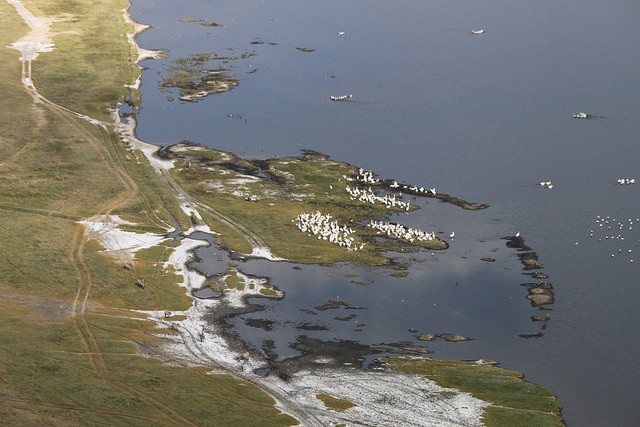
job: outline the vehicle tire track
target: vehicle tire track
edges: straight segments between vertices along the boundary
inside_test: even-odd
[[[173,425],[180,426],[196,426],[191,421],[181,414],[169,408],[165,402],[161,402],[136,388],[118,379],[114,378],[99,341],[86,318],[87,305],[93,284],[91,269],[85,262],[83,254],[87,240],[83,225],[77,224],[72,240],[69,257],[78,277],[78,288],[72,304],[71,317],[74,327],[83,343],[94,372],[104,381],[140,399],[171,420]],[[135,198],[139,192],[138,186],[115,157],[111,153],[110,149],[118,150],[109,144],[113,144],[111,136],[105,126],[100,126],[102,133],[101,141],[78,122],[82,117],[41,97],[44,101],[49,111],[71,126],[88,141],[105,162],[110,165],[111,170],[123,186],[121,193],[102,207],[96,215],[108,216],[115,209],[126,204]],[[92,124],[96,124],[94,120],[89,120]]]
[[[161,177],[168,187],[179,200],[188,205],[199,208],[210,215],[216,220],[220,222],[245,238],[252,248],[252,250],[260,249],[269,250],[267,243],[260,237],[243,225],[238,222],[233,220],[219,211],[207,204],[189,195],[175,180],[169,172],[162,172]]]

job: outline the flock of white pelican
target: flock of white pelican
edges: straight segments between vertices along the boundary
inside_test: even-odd
[[[354,234],[354,230],[345,226],[341,226],[335,221],[333,221],[331,215],[326,215],[316,210],[314,214],[302,213],[292,220],[301,232],[307,232],[309,236],[317,236],[317,239],[325,240],[353,250],[363,249],[364,243],[358,247],[354,246],[354,238],[350,236]]]
[[[426,232],[422,230],[412,228],[408,228],[400,224],[393,224],[389,222],[380,222],[372,220],[368,225],[368,226],[378,230],[377,234],[385,233],[386,235],[411,242],[418,241],[429,241],[435,238],[435,232]]]
[[[317,211],[313,214],[302,213],[292,220],[300,231],[335,244],[354,250],[363,249],[365,243],[355,246],[353,236],[354,230],[348,227],[341,226],[328,215]],[[364,188],[346,185],[345,190],[350,194],[350,199],[365,203],[382,204],[389,208],[396,208],[409,211],[411,207],[410,202],[401,201],[402,193],[378,195],[371,186]],[[388,236],[410,242],[421,241],[429,241],[435,238],[435,232],[429,232],[414,228],[408,228],[400,224],[372,220],[367,226],[377,230],[377,234],[384,234]],[[355,178],[343,175],[343,179],[349,182],[355,181],[361,183],[373,185],[377,185],[382,182],[375,177],[374,173],[360,168]],[[401,188],[417,193],[436,195],[436,188],[427,189],[421,187],[401,185],[394,181],[390,188]],[[452,232],[449,237],[453,239],[456,232]]]
[[[371,187],[365,189],[361,189],[357,187],[346,186],[346,191],[351,195],[350,200],[357,200],[361,202],[374,204],[379,203],[384,204],[387,208],[396,207],[403,209],[407,212],[411,206],[410,202],[405,202],[399,199],[399,196],[386,194],[383,196],[377,196],[373,191]]]
[[[624,220],[618,219],[608,216],[597,216],[595,220],[596,228],[590,230],[590,238],[598,238],[598,242],[608,242],[619,247],[611,253],[611,258],[623,256],[627,258],[630,263],[634,262],[632,256],[634,250],[628,246],[634,245],[637,241],[629,234],[633,233],[634,225],[640,229],[640,218],[629,218]]]

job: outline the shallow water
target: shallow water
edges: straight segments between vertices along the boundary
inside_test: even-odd
[[[530,380],[550,387],[564,406],[563,414],[570,426],[637,425],[640,369],[633,356],[639,349],[635,328],[638,318],[640,256],[632,263],[628,250],[640,253],[640,227],[612,232],[626,239],[603,239],[609,234],[595,222],[597,215],[626,221],[640,216],[640,185],[616,185],[618,178],[638,178],[640,122],[633,116],[640,110],[640,26],[640,3],[633,1],[421,1],[220,1],[133,1],[133,19],[158,26],[138,37],[144,48],[168,49],[169,59],[145,61],[138,135],[151,143],[166,144],[186,139],[251,157],[298,154],[301,149],[312,149],[391,178],[437,189],[470,201],[491,204],[486,211],[472,212],[430,201],[420,212],[399,218],[405,224],[457,235],[447,252],[419,254],[407,278],[393,278],[386,270],[303,266],[255,260],[240,264],[244,272],[267,277],[287,295],[282,301],[259,300],[266,310],[237,317],[233,329],[258,348],[264,339],[273,339],[281,356],[296,354],[287,345],[301,334],[324,339],[355,339],[368,344],[408,341],[423,346],[408,329],[426,333],[452,332],[474,338],[466,343],[429,342],[425,345],[441,358],[495,359],[508,368],[523,371]],[[230,92],[209,97],[196,104],[166,100],[177,94],[158,91],[157,82],[172,59],[209,51],[240,54],[255,51],[255,56],[230,64],[241,84]],[[517,334],[539,332],[541,325],[530,321],[528,316],[541,313],[527,302],[521,263],[501,238],[520,231],[541,259],[555,289],[556,300],[543,338],[523,340]],[[336,297],[367,310],[318,310],[314,308]],[[245,325],[243,319],[275,319],[272,331]],[[220,23],[218,28],[177,21],[191,16]],[[326,331],[298,329],[304,322],[323,324]],[[582,121],[570,117],[581,110],[599,117]],[[354,94],[349,101],[331,102],[329,95]],[[553,190],[538,186],[541,180],[553,181]],[[316,52],[302,53],[295,47],[312,47]],[[483,36],[472,36],[470,31],[485,28]],[[349,322],[333,318],[357,314]],[[494,264],[479,260],[484,257],[496,258]],[[265,44],[250,44],[258,38]]]

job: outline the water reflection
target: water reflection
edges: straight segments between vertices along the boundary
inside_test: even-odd
[[[518,285],[526,280],[513,249],[507,248],[504,240],[465,242],[464,236],[453,245],[464,247],[463,253],[453,250],[394,255],[397,261],[411,265],[405,277],[395,277],[391,268],[363,268],[351,265],[340,265],[329,267],[252,259],[233,264],[245,274],[269,277],[271,284],[286,294],[281,301],[250,297],[249,302],[262,309],[225,320],[230,332],[258,350],[267,342],[279,359],[296,355],[291,346],[301,335],[322,340],[345,340],[374,345],[408,342],[415,347],[425,347],[425,342],[417,339],[420,334],[450,333],[471,337],[479,351],[504,344],[518,334],[539,332],[540,325],[532,324],[530,316],[538,312],[526,302],[526,289]],[[198,261],[190,265],[210,276],[225,273],[230,261],[216,245],[196,250]],[[489,263],[480,258],[490,253],[496,261]]]

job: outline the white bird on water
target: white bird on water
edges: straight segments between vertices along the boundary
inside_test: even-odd
[[[515,235],[516,238],[519,238],[520,236],[520,232],[518,231]]]
[[[452,231],[449,236],[452,240],[453,239],[455,238],[455,231]]]

